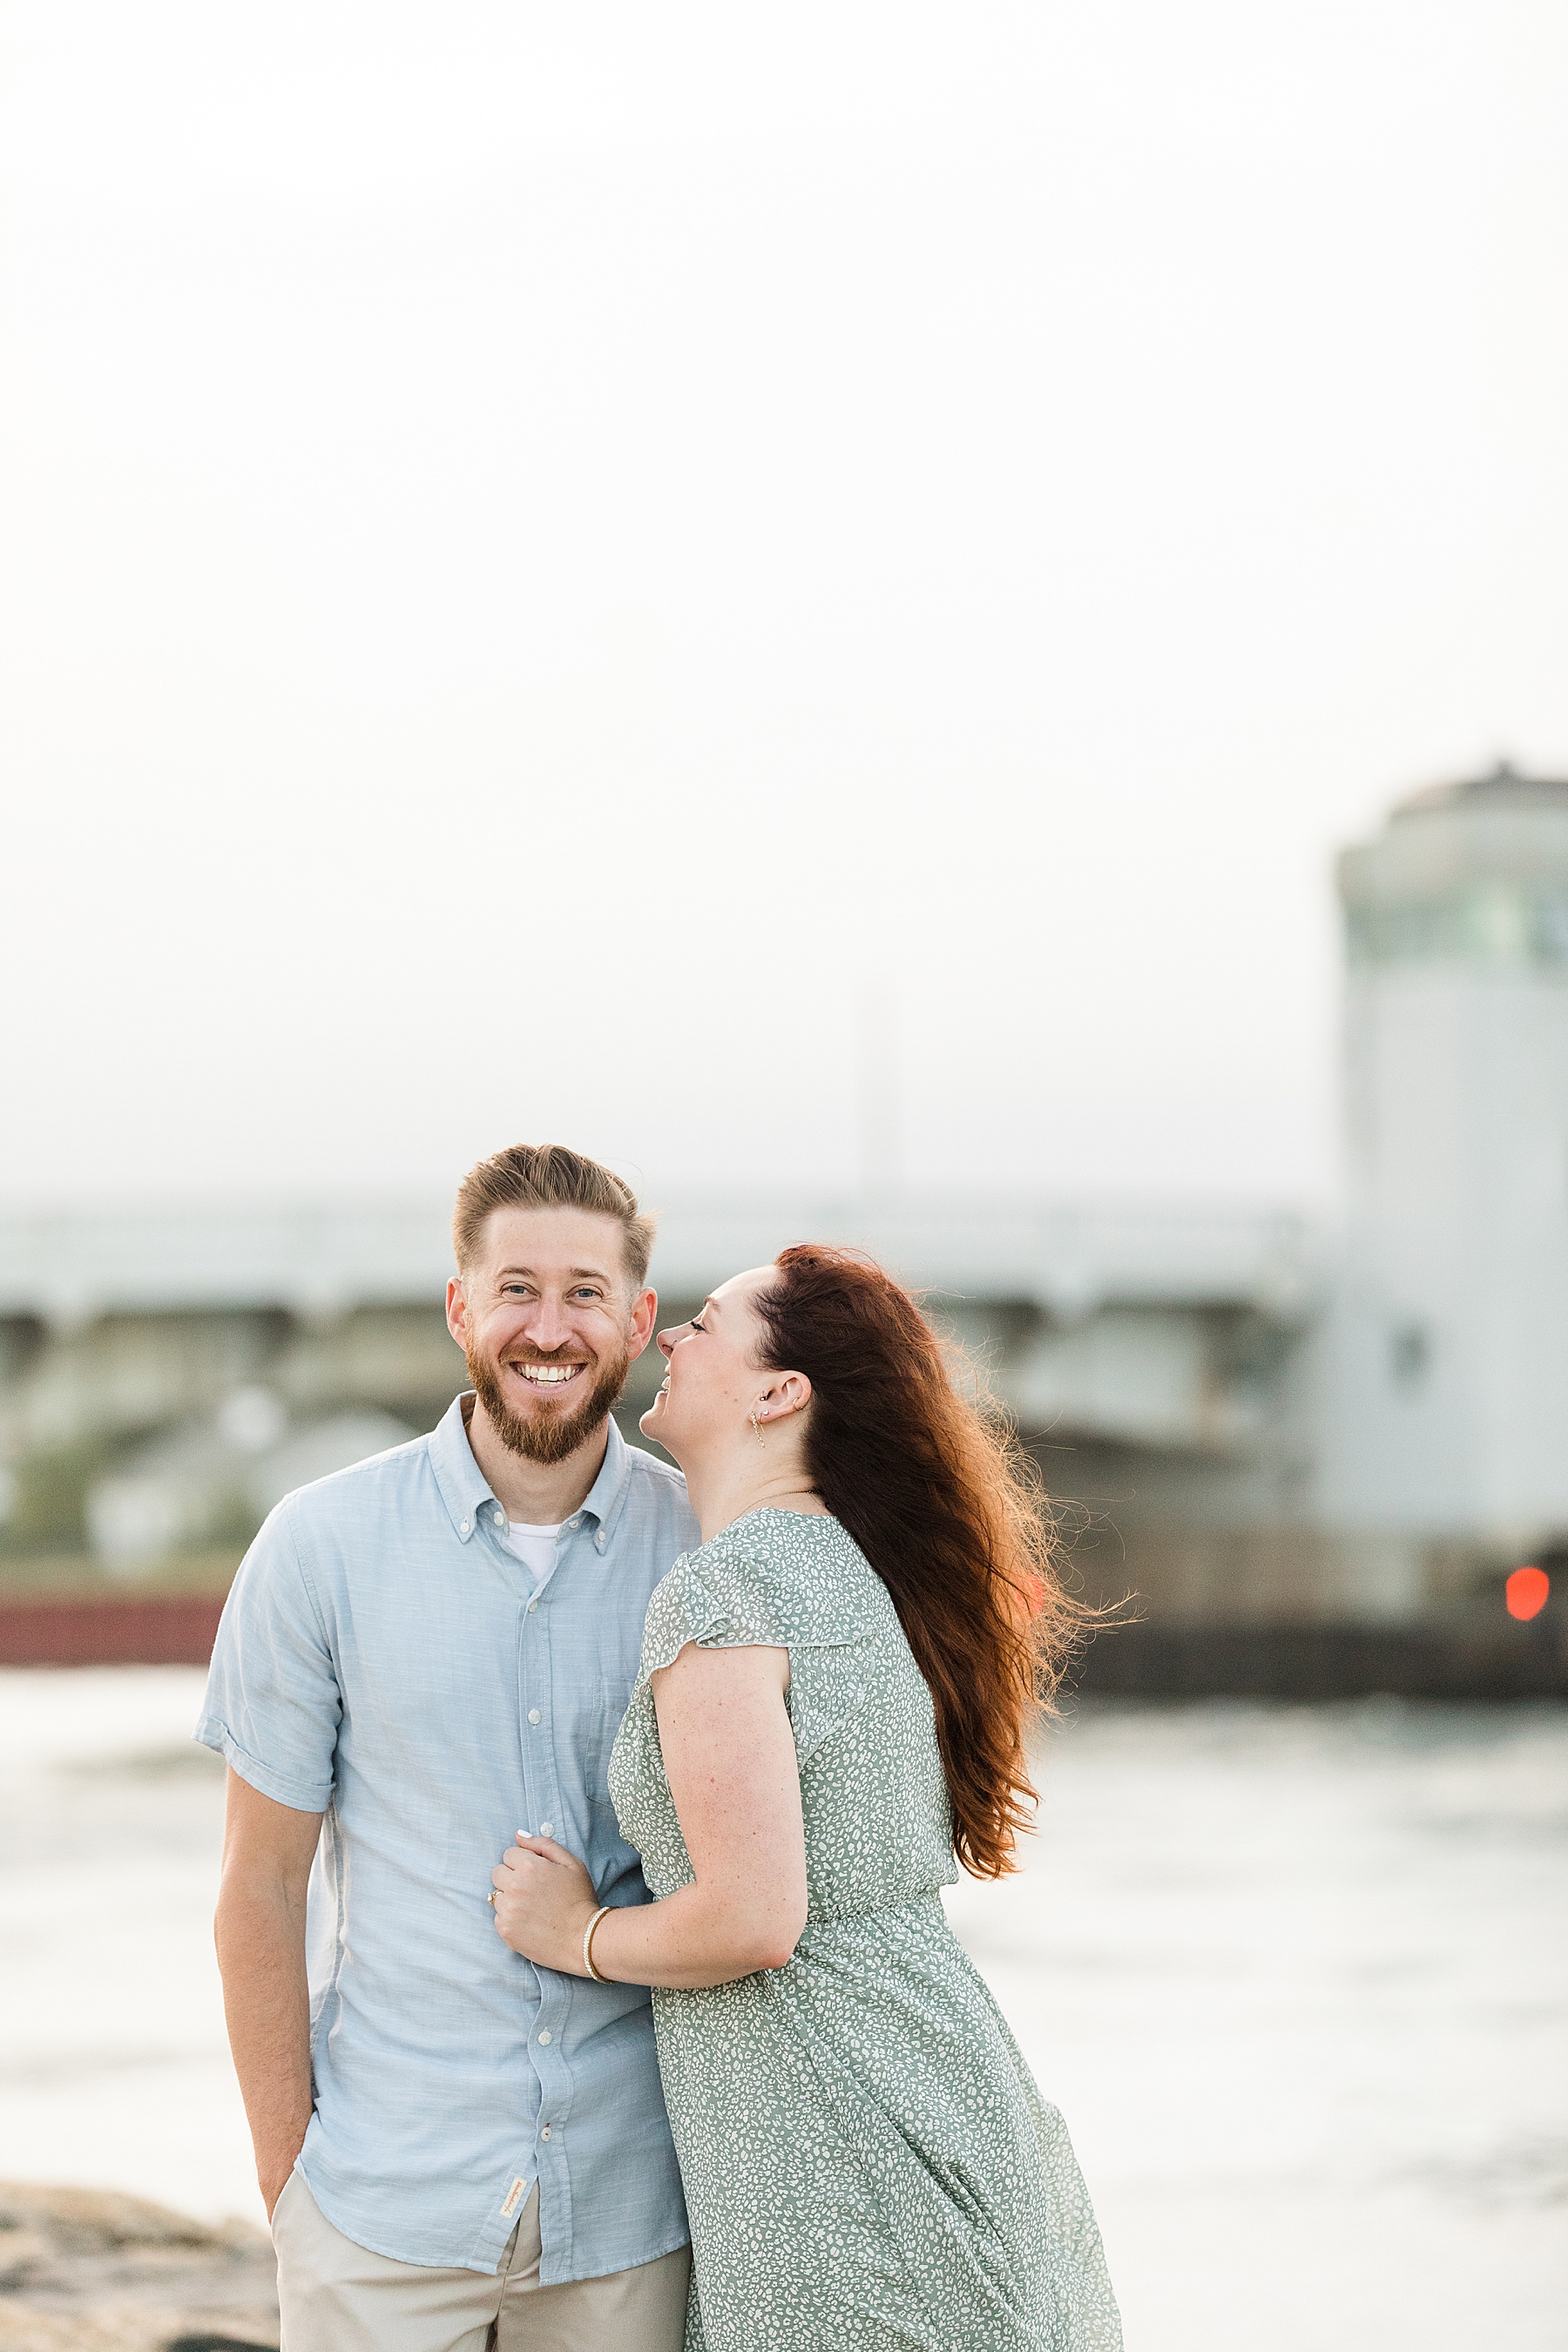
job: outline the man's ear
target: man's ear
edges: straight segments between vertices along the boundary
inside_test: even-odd
[[[455,1342],[466,1350],[466,1337],[468,1318],[467,1306],[460,1277],[453,1277],[447,1283],[446,1311],[447,1328]]]
[[[645,1351],[654,1333],[658,1313],[658,1296],[653,1289],[645,1286],[637,1295],[632,1308],[633,1354],[634,1359]]]

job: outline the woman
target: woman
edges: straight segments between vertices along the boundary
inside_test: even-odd
[[[639,1679],[614,1749],[609,1789],[626,1835],[641,1852],[652,1904],[602,1912],[583,1865],[547,1838],[522,1838],[493,1873],[499,1928],[511,1947],[543,1967],[651,1985],[664,2089],[690,2213],[694,2265],[687,2352],[1106,2352],[1121,2336],[1095,2222],[1059,2114],[1041,2101],[993,2000],[946,1925],[938,1893],[960,1862],[981,1876],[1006,1872],[1029,1799],[1024,1738],[1078,1615],[1052,1572],[1048,1530],[1022,1459],[954,1390],[940,1347],[907,1293],[858,1255],[806,1245],[723,1285],[691,1321],[659,1336],[669,1370],[642,1428],[682,1465],[705,1539],[656,1588],[647,1617]]]

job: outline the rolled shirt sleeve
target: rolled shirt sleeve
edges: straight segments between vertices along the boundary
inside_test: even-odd
[[[324,1812],[332,1795],[334,1751],[342,1708],[337,1673],[322,1617],[300,1552],[292,1496],[271,1512],[243,1561],[223,1612],[211,1661],[204,1710],[195,1739],[221,1753],[238,1776],[264,1795],[293,1810]]]

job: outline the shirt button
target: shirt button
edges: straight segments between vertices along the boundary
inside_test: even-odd
[[[541,2136],[543,2140],[550,2141],[552,2135],[552,2127],[548,2123],[542,2126]]]
[[[460,1523],[460,1533],[466,1536],[470,1530],[470,1520],[465,1517]]]
[[[553,1835],[553,1827],[552,1822],[544,1822],[540,1824],[539,1835],[548,1838]]]
[[[535,1613],[539,1605],[537,1599],[531,1599],[528,1604],[527,1613]]]
[[[602,1553],[605,1547],[606,1538],[602,1531],[595,1538],[597,1548]]]
[[[541,1712],[538,1708],[529,1710],[528,1720],[531,1726],[538,1726],[542,1720]]]
[[[548,2028],[540,2032],[538,2038],[539,2042],[543,2045],[549,2045],[552,2040],[552,2033]]]

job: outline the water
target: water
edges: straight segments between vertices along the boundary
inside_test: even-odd
[[[1042,1832],[1021,1878],[954,1892],[951,1915],[1002,2003],[1041,2083],[1067,2112],[1102,2222],[1132,2352],[1563,2352],[1568,2326],[1568,1716],[1547,1708],[1468,1709],[1377,1705],[1313,1709],[1086,1707],[1048,1752]],[[121,2185],[205,2216],[259,2213],[243,2114],[229,2074],[210,1931],[222,1800],[221,1771],[185,1742],[203,1680],[194,1671],[128,1670],[0,1675],[0,2176]]]

